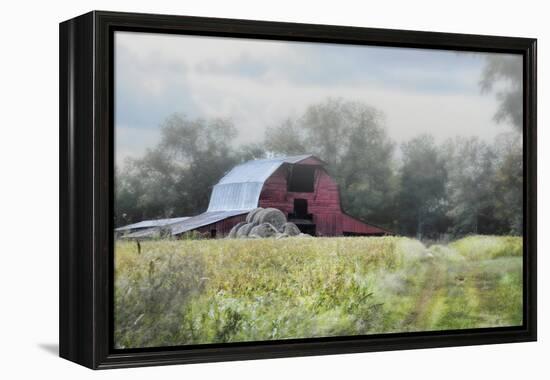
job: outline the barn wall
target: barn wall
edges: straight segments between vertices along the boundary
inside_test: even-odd
[[[287,216],[294,211],[294,199],[306,199],[308,203],[308,213],[313,214],[313,221],[316,225],[316,233],[320,236],[340,236],[344,234],[371,235],[383,235],[388,233],[374,226],[369,225],[344,213],[341,208],[339,189],[337,184],[321,166],[315,172],[314,193],[287,192],[288,166],[282,166],[265,181],[259,200],[259,206],[276,208],[284,212]],[[319,160],[312,158],[300,162],[300,164],[321,165]]]
[[[348,233],[360,235],[386,235],[389,233],[382,229],[367,224],[346,214],[342,214],[342,229],[344,234]]]
[[[324,236],[342,235],[342,215],[340,207],[340,203],[339,192],[337,184],[328,174],[325,170],[320,167],[315,174],[314,192],[310,193],[296,192],[287,192],[287,180],[288,166],[283,166],[276,171],[271,177],[266,180],[260,196],[259,207],[273,207],[279,209],[284,212],[287,216],[294,211],[294,199],[306,199],[308,202],[308,213],[313,214],[313,221],[316,225],[317,234]],[[313,160],[308,164],[319,165],[319,161]]]
[[[294,199],[306,199],[308,202],[308,208],[309,212],[315,214],[340,212],[339,193],[337,183],[322,169],[318,169],[315,175],[314,192],[287,192],[287,167],[281,167],[265,182],[260,196],[259,207],[274,207],[280,209],[287,214],[294,211]]]
[[[212,230],[216,230],[216,237],[223,237],[227,235],[230,231],[233,226],[242,221],[246,219],[247,214],[242,214],[244,215],[239,215],[225,219],[209,225],[203,226],[195,230],[201,233],[210,234]]]

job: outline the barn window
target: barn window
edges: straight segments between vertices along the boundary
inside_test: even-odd
[[[290,173],[288,181],[288,192],[314,192],[314,179],[315,167],[310,165],[295,165],[290,169]]]

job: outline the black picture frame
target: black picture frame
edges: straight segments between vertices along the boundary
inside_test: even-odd
[[[537,228],[536,205],[536,95],[536,39],[394,30],[228,19],[93,11],[60,24],[60,236],[60,356],[90,368],[95,369],[253,359],[453,346],[535,341],[537,328],[536,257]],[[332,43],[467,51],[516,53],[523,56],[523,84],[524,214],[523,297],[524,317],[522,326],[514,327],[306,339],[147,349],[115,350],[113,343],[113,136],[113,33],[118,30],[164,33]]]

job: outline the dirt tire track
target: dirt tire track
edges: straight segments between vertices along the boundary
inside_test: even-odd
[[[440,289],[443,278],[443,269],[436,263],[437,259],[433,257],[429,259],[429,260],[427,272],[425,276],[427,282],[425,287],[423,289],[416,305],[414,309],[405,320],[405,326],[414,326],[416,330],[426,329],[424,320],[429,309],[429,307],[435,293]]]

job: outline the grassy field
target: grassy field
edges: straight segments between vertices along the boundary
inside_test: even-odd
[[[163,240],[142,242],[139,254],[135,242],[117,241],[115,249],[115,343],[118,348],[143,347],[349,335],[521,325],[522,321],[522,239],[517,237],[471,236],[448,244],[426,247],[417,240],[400,237],[303,238],[240,240]]]

